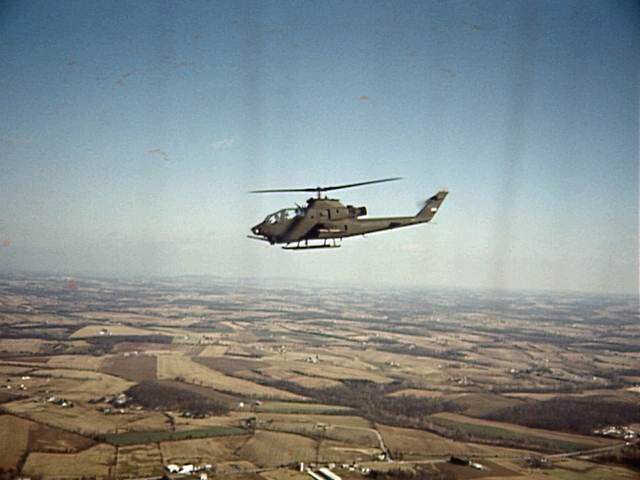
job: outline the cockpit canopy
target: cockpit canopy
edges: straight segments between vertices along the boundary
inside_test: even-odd
[[[264,223],[270,224],[281,223],[299,216],[304,216],[304,208],[286,208],[269,215],[265,218]]]

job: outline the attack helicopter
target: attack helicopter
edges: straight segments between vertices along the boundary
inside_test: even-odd
[[[323,192],[385,182],[400,180],[401,176],[342,185],[325,187],[290,189],[255,190],[248,193],[315,192],[316,196],[308,199],[305,207],[296,204],[296,208],[285,208],[269,215],[260,223],[251,228],[252,235],[247,236],[252,239],[265,241],[271,244],[284,244],[283,249],[296,250],[340,247],[340,243],[343,238],[429,222],[434,216],[448,194],[448,190],[441,190],[424,202],[423,206],[417,214],[412,216],[369,218],[360,218],[367,215],[366,207],[345,206],[337,199],[333,199],[323,196]]]

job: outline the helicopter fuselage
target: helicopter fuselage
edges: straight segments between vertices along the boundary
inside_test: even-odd
[[[344,206],[338,199],[322,198],[312,198],[308,200],[306,209],[301,207],[280,210],[266,217],[265,220],[251,229],[256,238],[265,240],[272,244],[287,244],[304,241],[307,246],[309,240],[324,239],[339,239],[428,222],[432,219],[448,192],[440,191],[426,202],[424,207],[414,216],[407,216],[372,218],[360,218],[367,214],[366,207]],[[323,245],[316,245],[315,248],[323,247]],[[299,246],[295,248],[312,248]]]

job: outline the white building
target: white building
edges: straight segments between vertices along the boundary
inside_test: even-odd
[[[340,477],[327,468],[324,467],[319,469],[319,472],[325,477],[330,480],[342,480],[341,477]]]

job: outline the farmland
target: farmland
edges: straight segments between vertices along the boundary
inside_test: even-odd
[[[223,436],[237,435],[245,433],[242,429],[231,427],[210,427],[206,428],[193,430],[169,431],[143,431],[109,434],[98,436],[98,439],[110,444],[118,446],[145,444],[179,440],[194,439]]]
[[[113,476],[116,457],[116,448],[100,444],[76,454],[59,454],[34,452],[30,453],[22,470],[25,475],[36,476],[46,478],[50,477],[79,478],[86,476],[93,476],[97,478],[108,478]]]
[[[453,291],[342,291],[330,286],[311,289],[289,285],[260,287],[210,278],[185,278],[166,283],[79,279],[72,295],[55,276],[22,278],[0,277],[0,431],[12,433],[0,438],[0,474],[58,478],[97,477],[113,480],[161,475],[166,464],[213,464],[209,477],[242,479],[307,478],[290,468],[298,462],[356,464],[383,471],[394,465],[462,478],[483,478],[490,474],[446,462],[450,455],[472,458],[488,465],[494,478],[594,478],[611,473],[620,478],[635,478],[633,445],[620,449],[622,438],[603,438],[592,431],[612,423],[639,429],[640,323],[636,298],[526,293]],[[553,455],[602,447],[615,464],[589,459],[565,459]],[[530,466],[526,459],[538,455],[555,459],[552,467],[543,471]],[[347,480],[363,477],[356,468],[338,472]]]

